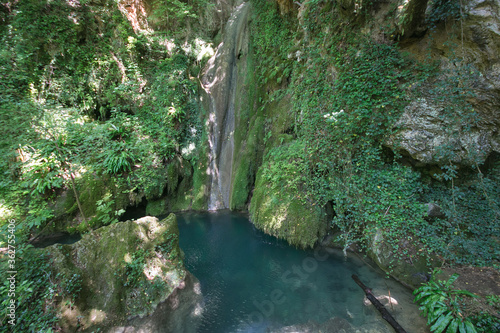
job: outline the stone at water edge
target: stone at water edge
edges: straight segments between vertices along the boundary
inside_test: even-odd
[[[71,245],[54,245],[42,250],[53,259],[53,272],[55,277],[59,272],[60,283],[72,276],[79,276],[81,290],[75,299],[73,308],[65,304],[70,300],[70,295],[63,295],[56,305],[62,328],[66,331],[78,328],[90,329],[105,328],[122,325],[134,317],[144,317],[153,313],[159,304],[167,299],[183,282],[187,273],[183,265],[178,240],[179,231],[175,215],[171,214],[160,222],[157,218],[148,216],[137,220],[118,223],[98,229],[84,235],[80,241]],[[136,282],[130,281],[127,272],[127,263],[140,266],[144,263],[144,271]],[[137,262],[139,255],[138,249],[143,252],[143,262]]]

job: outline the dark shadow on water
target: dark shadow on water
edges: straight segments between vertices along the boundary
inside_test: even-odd
[[[44,248],[56,244],[72,244],[78,242],[82,238],[80,234],[59,233],[45,236],[41,236],[32,242],[32,245],[36,248]]]

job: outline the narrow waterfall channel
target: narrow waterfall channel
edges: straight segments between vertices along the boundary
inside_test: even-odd
[[[213,57],[209,60],[205,74],[202,79],[202,85],[209,99],[209,117],[208,121],[210,154],[209,159],[209,171],[211,178],[210,194],[208,205],[208,210],[215,210],[229,208],[231,189],[234,143],[235,115],[236,82],[237,70],[236,62],[243,43],[243,37],[246,32],[246,25],[249,9],[249,4],[244,2],[237,5],[225,28],[223,41],[219,45]]]

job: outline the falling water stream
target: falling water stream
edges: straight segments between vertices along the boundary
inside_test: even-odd
[[[243,37],[246,32],[249,3],[243,2],[236,6],[225,28],[223,40],[219,45],[214,55],[208,62],[202,81],[202,86],[209,100],[209,116],[207,125],[209,130],[209,173],[211,177],[210,192],[208,204],[208,210],[215,210],[229,208],[229,204],[231,188],[235,122],[235,101],[237,93],[236,89],[237,69],[236,62],[240,51],[243,46]]]

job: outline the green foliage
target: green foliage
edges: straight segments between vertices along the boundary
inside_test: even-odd
[[[127,145],[121,142],[113,142],[108,149],[104,152],[104,159],[103,163],[104,165],[105,173],[118,174],[127,171],[131,171],[131,165],[134,163],[133,156],[128,150]]]
[[[266,84],[272,81],[280,83],[288,78],[291,74],[293,66],[293,61],[288,57],[289,53],[292,49],[293,43],[292,22],[279,14],[274,3],[268,1],[256,0],[255,5],[257,16],[253,19],[258,21],[251,25],[252,33],[251,31],[252,43],[255,48],[256,58],[260,59],[261,63],[257,68],[257,81],[261,84]]]
[[[167,232],[166,238],[164,243],[160,245],[157,245],[155,250],[159,252],[161,252],[162,256],[168,260],[171,261],[178,258],[179,257],[179,253],[177,253],[177,250],[175,246],[174,247],[175,242],[178,242],[178,237],[176,234],[170,233]]]
[[[133,287],[138,285],[143,279],[144,274],[144,270],[146,263],[146,259],[150,253],[143,248],[139,248],[138,250],[134,252],[131,256],[131,261],[126,263],[126,280],[124,284],[126,286],[131,286]]]
[[[419,196],[421,191],[420,176],[409,168],[394,164],[386,166],[363,164],[363,160],[354,159],[351,165],[344,165],[344,172],[332,178],[330,183],[332,199],[336,215],[332,222],[336,226],[344,233],[343,238],[344,246],[348,247],[353,241],[361,241],[366,244],[379,228],[384,230],[387,237],[391,239],[390,243],[393,247],[394,253],[406,258],[407,253],[399,253],[398,244],[400,239],[408,239],[417,234],[423,223],[424,206],[414,199]]]
[[[63,294],[69,296],[74,302],[78,298],[82,289],[82,277],[78,274],[73,274],[69,276],[64,275],[59,273],[56,277],[57,281],[61,281],[60,288]]]
[[[382,227],[395,240],[415,233],[423,223],[423,207],[418,202],[422,186],[418,174],[407,168],[387,162],[380,142],[390,135],[409,98],[407,90],[410,81],[414,78],[410,70],[412,62],[400,54],[394,46],[376,43],[356,33],[353,28],[343,28],[339,18],[330,5],[306,6],[301,27],[310,38],[304,38],[301,47],[296,49],[293,45],[293,35],[287,27],[292,23],[264,4],[259,3],[258,18],[253,39],[257,51],[263,58],[259,66],[261,84],[272,78],[274,71],[278,68],[274,62],[281,63],[290,71],[278,70],[291,79],[285,92],[293,98],[293,111],[297,114],[294,131],[298,138],[290,144],[271,149],[265,159],[263,176],[271,187],[278,191],[282,188],[288,188],[301,194],[295,200],[319,206],[332,202],[336,213],[331,225],[343,231],[343,240],[346,247],[355,241],[367,240],[374,231]],[[283,94],[278,91],[270,97],[279,99]]]
[[[490,265],[496,261],[500,253],[500,245],[496,239],[500,231],[500,179],[498,175],[498,169],[494,168],[486,177],[479,173],[470,177],[468,183],[448,187],[443,184],[435,184],[424,196],[427,200],[436,202],[442,208],[445,218],[439,219],[428,225],[422,230],[422,239],[432,250],[447,259],[452,263],[461,264],[471,264],[479,266]]]
[[[428,23],[432,26],[434,26],[440,22],[445,21],[449,19],[456,20],[460,19],[462,15],[461,10],[461,0],[431,0],[429,6],[430,4],[430,11],[426,18]]]
[[[304,181],[303,174],[306,171],[304,161],[304,151],[305,147],[304,142],[297,140],[289,144],[271,149],[265,159],[263,171],[263,176],[265,180],[274,190],[279,192],[283,188],[299,192],[303,190],[302,185]]]
[[[430,328],[432,332],[440,333],[445,331],[448,332],[463,332],[472,333],[477,331],[469,318],[464,318],[461,306],[463,297],[478,297],[468,291],[453,289],[452,283],[458,278],[458,274],[455,274],[446,281],[435,281],[434,278],[441,271],[435,270],[430,281],[413,292],[416,294],[415,301],[421,305],[420,309],[428,319],[428,325],[432,325]]]
[[[168,31],[168,33],[174,35],[185,32],[191,28],[190,25],[198,24],[199,17],[203,15],[203,11],[206,11],[215,5],[207,0],[192,0],[188,1],[184,0],[153,0],[151,5],[152,9],[152,12],[148,19],[153,25]]]
[[[496,317],[488,313],[482,313],[480,314],[472,317],[471,320],[473,323],[475,327],[478,332],[483,332],[487,333],[492,332],[496,332],[500,331],[500,319],[497,315]]]
[[[0,328],[0,332],[51,332],[58,320],[53,306],[59,294],[59,287],[56,283],[50,269],[51,264],[48,258],[41,256],[32,249],[26,246],[21,245],[16,248],[16,266],[17,270],[16,281],[16,326],[7,325],[6,321]],[[8,311],[7,306],[10,298],[7,295],[9,291],[8,279],[4,279],[0,288],[0,293],[3,299],[0,311],[0,315],[5,321]],[[0,263],[4,272],[9,271],[6,261],[2,260]],[[76,292],[76,288],[70,291]]]
[[[0,201],[11,214],[0,217],[2,226],[9,218],[16,218],[20,229],[27,233],[33,228],[43,228],[54,216],[47,203],[63,191],[72,191],[71,176],[77,180],[81,177],[104,177],[108,174],[119,179],[121,185],[131,191],[146,192],[160,184],[157,170],[178,154],[183,146],[199,142],[202,126],[199,120],[195,84],[188,73],[196,58],[194,53],[187,54],[178,46],[173,54],[165,48],[166,38],[155,35],[136,34],[113,0],[97,2],[81,1],[78,7],[64,0],[44,1],[29,0],[13,3],[1,32],[0,63],[0,84],[2,88],[0,108],[0,123],[7,139],[0,142],[0,151],[5,158],[0,162]],[[117,216],[108,201],[97,203],[100,197],[87,204],[97,207],[97,216],[89,216],[95,225],[111,223]],[[198,4],[189,3],[193,10],[198,10]]]
[[[91,226],[97,225],[98,226],[102,226],[112,224],[118,222],[118,217],[124,213],[125,211],[122,209],[115,211],[113,209],[115,203],[112,199],[111,194],[107,193],[102,199],[96,202],[97,210],[96,215],[90,223]]]
[[[455,145],[459,135],[471,132],[478,122],[478,115],[468,101],[474,98],[474,84],[477,80],[477,71],[455,55],[453,42],[447,42],[455,66],[442,71],[432,60],[422,64],[416,63],[398,49],[397,45],[376,42],[359,32],[361,20],[345,24],[334,3],[304,4],[299,21],[278,13],[277,8],[257,0],[256,15],[252,23],[252,42],[257,54],[257,71],[260,84],[267,84],[267,93],[259,101],[265,110],[285,96],[292,96],[295,122],[292,135],[296,140],[291,144],[269,149],[263,165],[263,175],[270,187],[279,192],[279,188],[290,188],[300,193],[295,200],[321,206],[331,202],[335,213],[331,226],[341,231],[341,240],[347,248],[352,242],[367,243],[377,229],[383,229],[393,244],[395,253],[406,256],[398,247],[399,240],[416,237],[425,244],[422,253],[436,253],[449,262],[462,264],[491,265],[499,254],[497,238],[499,223],[498,183],[492,170],[486,177],[479,173],[460,183],[461,171],[453,163],[461,158],[479,162],[481,156],[473,156],[473,149],[459,158]],[[446,126],[445,131],[448,138],[435,152],[443,170],[431,180],[425,173],[398,165],[399,155],[394,156],[383,148],[383,142],[398,130],[396,124],[409,102],[421,97],[435,105]],[[433,1],[431,19],[435,25],[441,20],[461,17],[458,1]],[[447,217],[430,222],[425,220],[425,202],[437,202],[443,209]],[[277,141],[271,140],[272,131],[268,131],[263,143],[268,147],[277,145]],[[277,73],[282,73],[284,79],[276,80]],[[296,22],[297,30],[291,29]]]

